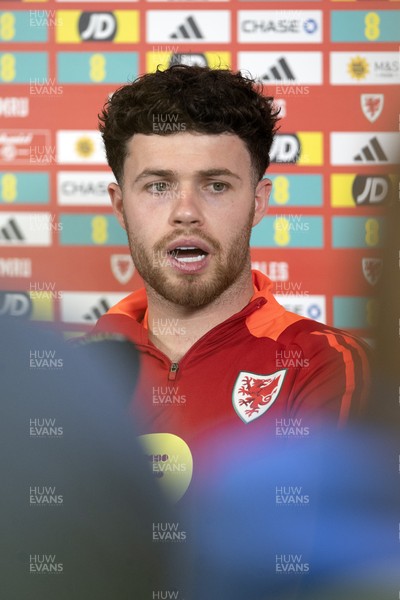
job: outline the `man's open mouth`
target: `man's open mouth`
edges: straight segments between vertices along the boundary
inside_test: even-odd
[[[208,254],[208,252],[201,248],[194,246],[178,246],[173,249],[168,251],[168,254],[173,258],[180,262],[187,263],[199,262],[205,258]]]

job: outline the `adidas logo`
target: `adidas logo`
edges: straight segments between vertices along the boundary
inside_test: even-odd
[[[288,64],[284,57],[277,60],[277,65],[272,66],[269,71],[269,72],[262,76],[262,81],[279,80],[290,80],[294,81],[295,77]]]
[[[377,138],[373,137],[366,146],[364,146],[358,154],[354,158],[355,161],[365,162],[388,161],[388,159],[381,146]]]
[[[16,221],[12,217],[4,226],[0,228],[0,240],[2,239],[8,241],[17,240],[22,241],[25,239]]]
[[[170,35],[170,38],[175,39],[203,39],[204,37],[192,16],[190,16],[183,22],[185,23],[178,27],[177,32]]]
[[[90,322],[96,321],[104,314],[108,311],[110,307],[108,303],[105,299],[101,299],[97,305],[92,308],[89,312],[84,315],[84,319],[87,321],[92,321]]]

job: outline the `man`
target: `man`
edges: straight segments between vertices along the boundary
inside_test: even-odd
[[[150,456],[164,477],[161,467],[170,463],[173,450],[179,448],[188,457],[198,448],[204,448],[207,437],[225,427],[236,426],[242,436],[263,432],[272,436],[308,435],[318,421],[343,425],[362,411],[368,378],[367,356],[363,344],[347,333],[286,311],[272,296],[270,280],[259,271],[251,271],[249,241],[252,228],[264,218],[272,182],[263,176],[269,163],[269,153],[278,118],[271,98],[262,95],[251,80],[226,70],[212,70],[205,67],[178,65],[144,76],[115,92],[99,117],[108,160],[118,182],[108,186],[113,208],[122,227],[127,231],[132,259],[146,285],[111,308],[99,321],[95,330],[120,332],[134,341],[141,354],[141,368],[134,402],[142,416],[139,424]]]

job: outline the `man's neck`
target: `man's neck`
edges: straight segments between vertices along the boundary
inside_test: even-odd
[[[146,284],[146,289],[148,300],[148,324],[149,338],[152,343],[174,362],[178,362],[195,343],[204,335],[213,328],[241,310],[248,304],[254,292],[250,268],[246,269],[234,283],[213,302],[202,308],[189,308],[172,303],[163,298]]]

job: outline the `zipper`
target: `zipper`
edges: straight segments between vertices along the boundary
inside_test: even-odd
[[[231,321],[245,317],[250,314],[255,310],[260,308],[265,304],[266,300],[260,297],[254,306],[248,305],[233,318],[231,317],[222,323],[219,324],[199,339],[188,351],[181,359],[181,363],[186,361],[189,355],[196,349],[199,344],[203,342],[204,338],[210,335],[215,335],[216,330],[226,325],[227,321]],[[169,363],[168,377],[168,381],[175,381],[179,367],[179,363],[175,362],[170,362],[170,359],[156,347],[153,345],[151,354],[160,356],[164,361]],[[136,343],[137,349],[143,348],[143,350],[148,351],[149,345],[141,343]]]
[[[176,379],[176,375],[179,368],[179,364],[175,362],[170,363],[170,367],[168,375],[168,380],[174,380]]]

